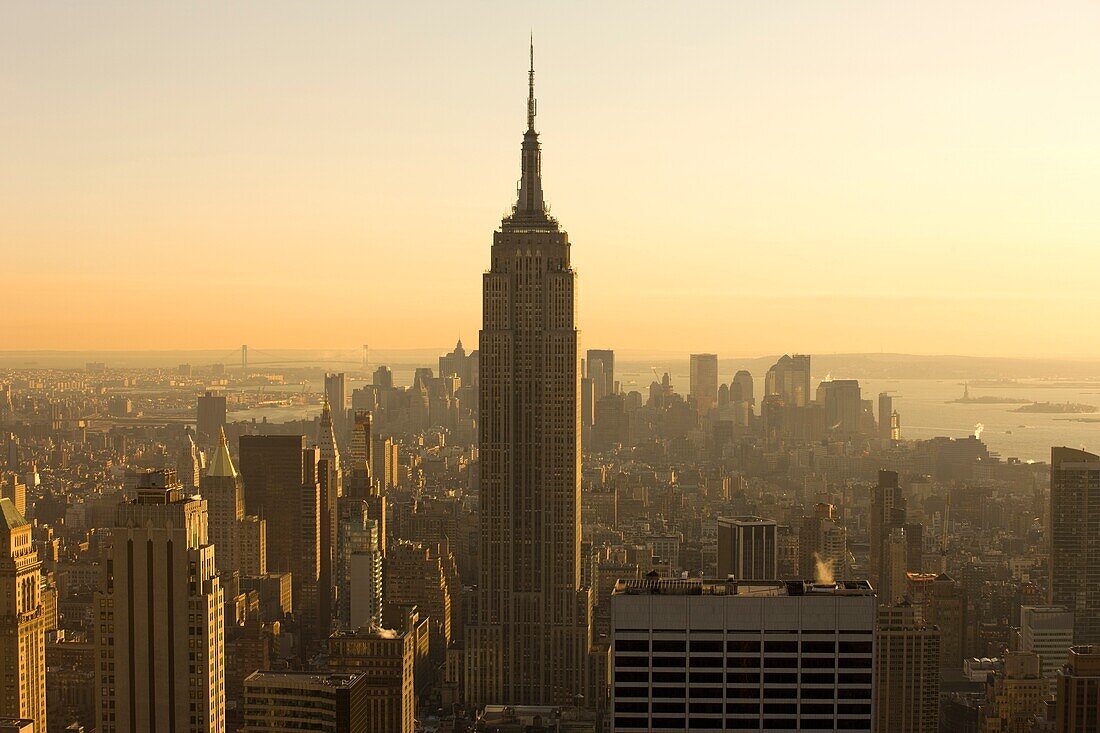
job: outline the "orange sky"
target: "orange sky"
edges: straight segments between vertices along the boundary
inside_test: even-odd
[[[727,357],[770,353],[879,351],[1011,355],[1096,356],[1100,268],[1100,86],[1100,5],[1094,2],[844,2],[580,3],[197,4],[12,2],[0,5],[0,247],[7,276],[2,297],[5,349],[324,347],[410,348],[475,342],[492,230],[513,200],[525,110],[527,32],[534,27],[546,194],[574,244],[584,346],[718,352]]]

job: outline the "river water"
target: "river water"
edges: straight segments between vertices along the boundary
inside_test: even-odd
[[[1085,422],[1081,420],[1100,420],[1100,413],[1072,415],[1062,414],[1013,413],[1016,404],[967,404],[950,402],[963,394],[963,384],[960,380],[904,379],[860,379],[864,399],[874,400],[876,412],[879,392],[890,391],[901,420],[902,438],[907,439],[925,439],[938,436],[963,437],[974,433],[978,425],[982,425],[981,437],[988,447],[1003,458],[1014,457],[1024,460],[1048,461],[1051,446],[1063,445],[1097,452],[1100,448],[1100,422]],[[994,396],[1041,402],[1073,402],[1100,406],[1100,386],[1061,386],[1056,382],[1029,382],[985,387],[970,384],[970,397]],[[229,420],[266,420],[280,422],[315,417],[319,411],[315,405],[289,407],[271,406],[232,412]],[[624,391],[638,390],[646,399],[649,385],[654,379],[653,372],[642,366],[626,363],[615,373]],[[415,364],[393,369],[395,385],[411,385]],[[686,368],[671,373],[674,388],[681,394],[688,394],[689,380]],[[754,378],[758,411],[763,388],[763,376]],[[348,392],[365,384],[370,380],[349,379]],[[312,382],[305,387],[314,393],[321,390],[320,383]],[[720,373],[720,379],[728,384],[732,379],[732,373]],[[819,378],[815,375],[813,382],[815,390]],[[292,389],[297,392],[303,387],[296,385]]]

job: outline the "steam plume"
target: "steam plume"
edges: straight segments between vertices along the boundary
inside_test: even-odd
[[[831,585],[835,582],[834,571],[834,564],[833,560],[825,561],[818,553],[814,552],[815,572],[815,582],[819,584]]]

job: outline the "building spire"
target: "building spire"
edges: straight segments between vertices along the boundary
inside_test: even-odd
[[[537,107],[534,91],[534,62],[533,39],[533,31],[530,37],[530,55],[529,78],[529,95],[527,108],[528,126],[527,130],[533,132]]]
[[[530,41],[529,90],[527,105],[527,128],[523,139],[521,161],[521,177],[519,182],[517,201],[511,216],[506,218],[504,226],[525,228],[555,226],[555,222],[548,215],[543,195],[541,176],[541,156],[538,135],[535,129],[535,119],[537,108],[534,90],[534,70],[533,33]]]

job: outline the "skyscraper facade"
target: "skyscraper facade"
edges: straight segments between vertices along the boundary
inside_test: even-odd
[[[939,730],[940,658],[940,630],[924,622],[919,608],[907,602],[879,607],[876,633],[875,656],[874,699],[875,730],[894,733],[935,733]]]
[[[521,177],[516,205],[494,234],[490,269],[483,277],[483,327],[480,333],[479,426],[481,568],[472,621],[467,630],[465,690],[467,703],[574,704],[585,689],[585,674],[590,635],[590,594],[580,583],[580,427],[578,335],[575,319],[575,273],[571,267],[569,237],[549,214],[543,199],[539,137],[535,129],[533,50],[526,131],[523,139]]]
[[[1100,730],[1100,649],[1092,645],[1073,646],[1068,652],[1067,663],[1058,673],[1057,684],[1055,723],[1054,730],[1058,733],[1080,733]]]
[[[223,577],[227,577],[240,566],[238,558],[240,524],[244,517],[243,485],[232,460],[224,432],[219,429],[219,445],[214,451],[207,470],[200,480],[201,493],[208,506],[208,536],[216,551],[217,566]]]
[[[224,394],[217,394],[207,390],[197,401],[197,436],[199,444],[204,447],[209,447],[215,444],[221,430],[225,427],[227,415],[226,398]]]
[[[613,393],[615,389],[615,382],[614,351],[609,349],[589,349],[586,354],[587,374],[594,384],[595,399],[599,399]]]
[[[310,642],[316,643],[326,636],[331,619],[332,600],[328,584],[320,582],[322,577],[331,578],[332,549],[331,514],[329,507],[328,465],[318,448],[306,448],[304,435],[246,436],[240,438],[240,472],[243,479],[246,512],[267,519],[267,568],[272,572],[291,572],[294,586],[294,609],[303,621],[303,644],[299,650],[305,653]]]
[[[773,580],[778,578],[777,553],[777,521],[758,517],[747,516],[734,518],[718,517],[718,546],[717,569],[719,578],[731,577],[739,580]]]
[[[1057,673],[1068,660],[1069,650],[1073,644],[1074,614],[1059,606],[1022,606],[1020,610],[1020,634],[1019,647],[1021,651],[1033,652],[1039,655],[1042,675],[1049,680],[1055,680]]]
[[[717,405],[718,391],[718,358],[716,354],[690,354],[689,395],[694,399],[696,407],[700,415],[704,415]]]
[[[765,380],[765,395],[777,395],[781,397],[785,404],[795,407],[804,407],[808,405],[812,398],[810,390],[810,356],[795,354],[794,356],[784,355],[767,372]]]
[[[240,471],[244,486],[245,511],[266,519],[268,531],[272,540],[267,547],[267,567],[273,571],[292,571],[295,582],[299,581],[298,567],[305,553],[301,544],[302,532],[302,497],[305,472],[304,464],[306,454],[305,437],[300,435],[280,435],[254,436],[246,435],[239,438]]]
[[[864,581],[815,585],[801,581],[755,581],[648,579],[617,582],[611,598],[612,686],[610,731],[657,730],[782,730],[871,731],[875,613],[874,590]]]
[[[46,625],[40,589],[40,560],[32,538],[32,526],[16,508],[14,501],[0,497],[0,717],[32,720],[36,730],[46,731],[46,672],[44,635]]]
[[[325,396],[332,413],[332,419],[336,434],[342,443],[346,440],[348,427],[347,420],[348,395],[346,373],[325,373]]]
[[[100,633],[96,633],[97,730],[103,733],[172,730],[191,733],[214,733],[225,730],[225,673],[223,595],[215,563],[215,549],[207,537],[207,501],[185,495],[173,471],[157,471],[144,475],[133,500],[119,505],[112,535],[111,569],[104,592],[98,595],[96,605]]]
[[[1050,526],[1051,534],[1049,603],[1065,607],[1074,614],[1074,641],[1078,644],[1100,644],[1100,456],[1073,448],[1053,447],[1051,459],[1050,505]]]
[[[355,733],[366,730],[384,730],[372,726],[370,715],[370,693],[365,675],[306,671],[256,671],[245,680],[244,720],[243,733],[277,732],[306,730],[322,733]]]

